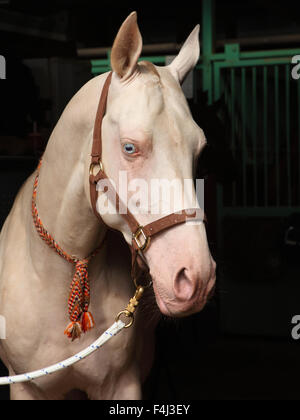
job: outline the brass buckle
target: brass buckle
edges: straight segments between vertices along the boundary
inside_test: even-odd
[[[133,239],[135,242],[137,246],[140,251],[144,251],[149,247],[151,238],[146,235],[143,229],[145,228],[142,226],[141,226],[137,229],[136,233],[133,234]],[[143,243],[140,241],[141,235],[145,243]]]
[[[104,168],[101,160],[99,158],[99,162],[97,163],[91,163],[90,168],[90,175],[93,176],[97,176],[95,175],[94,175],[94,171],[96,167],[100,167],[99,168],[98,174],[100,172],[104,172]]]

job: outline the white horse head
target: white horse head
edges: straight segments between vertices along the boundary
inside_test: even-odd
[[[158,219],[157,215],[153,214],[153,206],[163,209],[165,204],[165,197],[151,195],[152,180],[165,180],[173,182],[175,196],[185,197],[185,205],[180,201],[174,199],[170,213],[194,206],[191,201],[196,200],[196,192],[194,186],[192,193],[175,195],[184,191],[185,180],[194,178],[197,160],[206,143],[204,133],[193,119],[181,87],[182,82],[198,61],[200,52],[199,39],[199,24],[193,31],[170,66],[157,67],[148,62],[138,62],[142,51],[142,39],[137,23],[136,13],[132,13],[123,23],[113,45],[111,56],[113,75],[108,98],[107,112],[102,124],[103,146],[103,161],[106,173],[118,185],[120,172],[126,173],[128,184],[140,185],[144,182],[149,187],[145,195],[154,199],[141,204],[135,216],[141,225],[146,225]],[[158,305],[163,315],[184,316],[197,312],[203,308],[214,285],[216,267],[209,250],[204,223],[194,225],[185,224],[168,230],[153,239],[151,246],[145,255],[149,266]],[[105,214],[103,196],[100,192],[97,206],[98,210],[107,225],[122,232],[127,242],[131,244],[132,238],[126,222],[119,215]],[[127,188],[128,201],[134,200],[134,192]]]

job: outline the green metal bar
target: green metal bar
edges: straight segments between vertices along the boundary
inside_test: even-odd
[[[203,91],[208,93],[208,103],[211,105],[213,102],[213,70],[211,58],[213,53],[214,43],[213,37],[214,37],[214,0],[202,0],[202,46],[201,44],[202,51],[203,75]]]
[[[214,64],[218,64],[222,68],[240,67],[267,66],[271,66],[290,63],[291,61],[289,57],[285,57],[287,58],[281,58],[259,59],[251,59],[247,60],[241,59],[234,61],[228,61],[220,62],[218,61]]]
[[[281,57],[287,57],[290,59],[294,56],[300,53],[300,49],[298,48],[296,49],[292,49],[272,50],[258,51],[248,52],[244,52],[240,54],[242,59],[255,58],[263,58],[261,59],[277,57],[283,58]]]
[[[292,57],[300,54],[300,49],[284,49],[282,50],[271,50],[259,51],[241,52],[240,54],[240,58],[243,59],[263,59],[274,58],[278,57],[281,58],[286,57],[289,62],[290,62]],[[211,61],[222,61],[226,60],[226,54],[224,53],[216,53],[211,55]]]
[[[242,67],[242,87],[241,92],[242,114],[242,153],[243,159],[242,157],[243,175],[243,204],[246,208],[247,204],[247,154],[246,131],[246,123],[247,125],[246,110],[247,93],[246,86],[246,69]]]
[[[290,121],[290,65],[286,65],[285,67],[286,87],[286,149],[287,167],[288,197],[288,205],[290,206],[292,202],[291,183],[291,153],[290,140],[291,136]]]
[[[225,61],[230,64],[241,61],[240,60],[240,48],[239,44],[232,44],[228,45],[225,45],[225,56],[226,54]]]
[[[164,64],[165,66],[166,61],[166,57],[164,56],[145,56],[140,58],[139,61],[148,61],[153,63],[154,64]]]
[[[235,130],[236,126],[235,113],[235,109],[236,87],[236,81],[235,74],[236,70],[235,69],[231,69],[231,145],[232,149],[233,157],[236,158],[236,134]],[[237,190],[236,192],[237,185],[235,181],[233,183],[232,190],[233,206],[237,206]]]
[[[253,66],[252,73],[252,108],[253,116],[252,127],[253,149],[253,172],[254,192],[254,205],[257,206],[258,204],[258,185],[257,162],[257,68]]]
[[[264,204],[267,208],[268,204],[268,72],[267,67],[263,67],[263,90],[264,94],[263,107],[263,137],[264,159],[264,186],[265,200]]]
[[[211,55],[211,61],[222,61],[226,59],[226,54],[224,53],[215,53]]]
[[[279,91],[279,66],[275,66],[274,71],[274,83],[275,83],[274,87],[275,97],[275,155],[276,177],[276,205],[280,207],[280,151],[280,145],[279,143],[280,139],[280,135],[279,131],[280,129],[279,120],[280,116]]]
[[[108,72],[110,71],[110,67],[96,67],[92,68],[92,73],[93,75],[97,75]]]

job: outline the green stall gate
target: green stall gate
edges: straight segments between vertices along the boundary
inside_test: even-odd
[[[284,217],[300,209],[300,81],[292,79],[292,58],[300,54],[300,48],[294,49],[242,52],[238,44],[227,44],[222,53],[214,53],[213,44],[214,6],[211,0],[203,0],[203,19],[202,28],[203,34],[201,67],[203,72],[202,90],[208,92],[209,104],[214,103],[223,95],[231,123],[231,149],[238,166],[238,180],[229,188],[225,188],[221,185],[217,186],[218,229],[219,245],[223,242],[222,226],[225,216]]]
[[[218,198],[219,232],[221,241],[222,219],[228,215],[233,216],[237,215],[268,216],[288,216],[291,212],[300,211],[300,82],[292,79],[292,57],[300,54],[300,50],[286,50],[251,52],[241,52],[238,44],[225,45],[225,54],[214,54],[211,69],[212,84],[209,94],[214,102],[223,95],[231,122],[231,149],[238,166],[238,179],[229,190],[218,185]]]
[[[299,268],[295,261],[300,259],[285,248],[284,233],[287,228],[287,218],[294,213],[300,213],[300,80],[292,77],[292,71],[296,60],[292,58],[300,55],[300,48],[262,51],[242,51],[238,44],[226,44],[223,52],[214,52],[214,1],[203,0],[202,45],[202,56],[200,67],[202,74],[202,90],[208,94],[208,101],[210,105],[222,97],[229,117],[230,147],[236,162],[237,174],[235,181],[228,185],[217,184],[217,222],[219,275],[220,295],[220,322],[222,331],[233,334],[289,337],[291,317],[299,311],[298,297],[300,293],[299,280]]]

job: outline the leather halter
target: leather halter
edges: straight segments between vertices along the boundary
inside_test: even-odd
[[[132,263],[134,267],[138,254],[141,258],[150,245],[150,241],[152,237],[157,235],[163,231],[177,225],[182,224],[191,219],[205,221],[205,217],[204,212],[200,208],[184,210],[181,212],[171,214],[153,222],[145,226],[141,226],[128,208],[124,206],[106,174],[102,162],[102,122],[105,114],[109,89],[112,78],[112,71],[106,80],[102,91],[95,121],[91,159],[90,172],[90,189],[91,205],[96,216],[102,220],[96,208],[97,200],[98,199],[97,184],[100,180],[106,180],[106,184],[109,186],[107,194],[114,194],[114,199],[116,203],[117,212],[119,211],[121,203],[127,210],[126,214],[120,214],[126,221],[132,233],[132,243],[131,248],[133,259]],[[98,173],[94,175],[95,168],[98,168]]]

